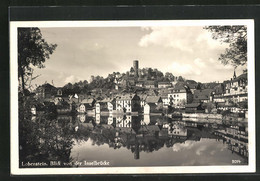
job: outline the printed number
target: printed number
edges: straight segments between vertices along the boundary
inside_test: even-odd
[[[232,164],[240,164],[242,162],[239,160],[232,160]]]

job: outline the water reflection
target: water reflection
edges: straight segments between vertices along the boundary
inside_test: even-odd
[[[64,115],[56,117],[46,116],[29,118],[20,122],[20,154],[20,164],[28,162],[42,162],[59,161],[64,162],[98,160],[110,160],[113,166],[148,166],[213,165],[232,165],[232,160],[240,160],[240,164],[247,164],[248,160],[248,139],[247,124],[242,124],[210,120],[201,120],[171,119],[167,117],[146,115],[142,116],[118,115],[110,115],[104,116],[96,115],[92,117],[81,114],[73,117]],[[56,165],[63,167],[65,165]]]

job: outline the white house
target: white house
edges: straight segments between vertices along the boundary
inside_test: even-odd
[[[169,82],[158,82],[158,88],[168,88],[172,86],[173,85]]]
[[[175,106],[183,106],[188,103],[192,102],[192,100],[193,96],[191,92],[185,84],[181,83],[177,83],[171,93],[168,94],[168,98],[170,103],[173,102],[171,103]]]
[[[183,137],[187,136],[187,128],[186,128],[179,124],[175,123],[176,124],[170,124],[168,127],[168,135],[173,136],[183,136]]]
[[[116,127],[129,128],[133,127],[131,126],[132,120],[132,116],[128,115],[127,114],[125,118],[122,116],[117,116],[116,119]]]

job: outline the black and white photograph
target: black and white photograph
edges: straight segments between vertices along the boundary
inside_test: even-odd
[[[255,120],[254,79],[254,20],[168,20],[144,21],[82,21],[10,22],[11,92],[11,168],[12,174],[129,174],[164,173],[220,173],[255,172]]]

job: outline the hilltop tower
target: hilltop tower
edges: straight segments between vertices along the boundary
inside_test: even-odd
[[[138,77],[138,73],[139,65],[138,60],[134,60],[133,62],[133,66],[135,73],[135,77]]]

